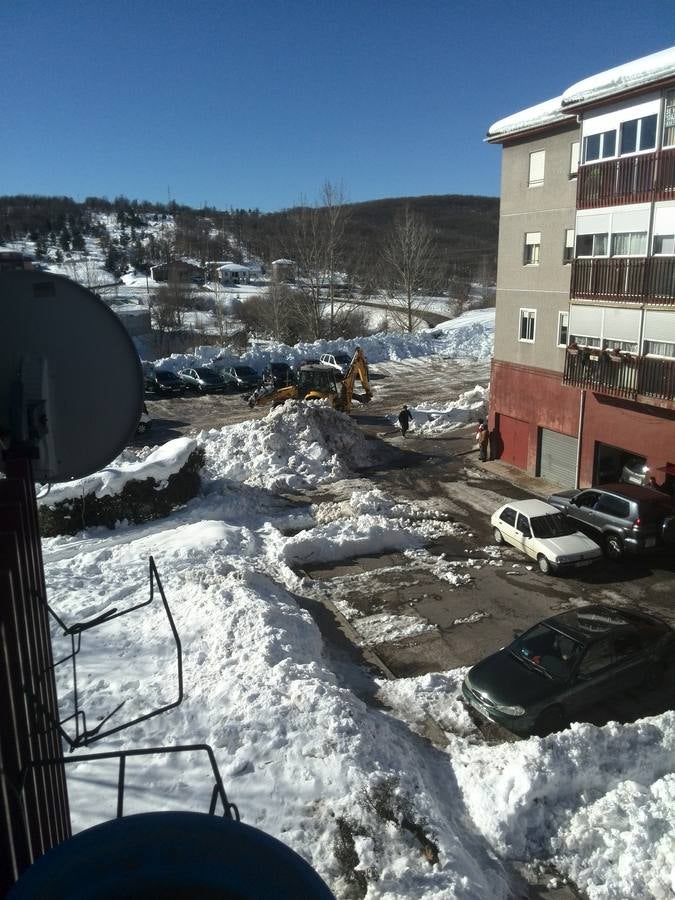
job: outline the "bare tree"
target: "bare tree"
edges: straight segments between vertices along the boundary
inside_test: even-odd
[[[473,262],[463,262],[461,263],[454,263],[450,273],[448,285],[448,305],[455,316],[459,316],[466,310],[470,296],[472,284],[474,277],[475,271]]]
[[[305,296],[300,301],[305,326],[311,339],[317,339],[326,335],[333,336],[336,332],[339,319],[335,290],[336,278],[342,259],[343,239],[348,216],[344,191],[341,185],[335,185],[327,181],[323,185],[319,203],[311,207],[304,199],[292,212],[286,241],[287,251],[297,264],[299,279],[303,287]],[[328,305],[328,316],[324,312],[324,305]]]
[[[433,241],[432,232],[425,222],[406,206],[402,214],[396,219],[383,244],[381,254],[390,297],[396,294],[403,294],[405,304],[402,309],[390,304],[391,317],[400,320],[408,332],[414,331],[414,318],[426,306],[419,293],[427,284],[431,266],[433,250]]]

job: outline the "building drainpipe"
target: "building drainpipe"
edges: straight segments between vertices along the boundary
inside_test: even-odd
[[[583,424],[585,409],[585,402],[586,390],[582,389],[580,393],[579,418],[576,465],[576,478],[575,489],[579,489],[580,485],[581,446],[582,442]]]

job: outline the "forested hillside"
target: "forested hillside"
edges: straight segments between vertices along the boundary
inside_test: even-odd
[[[79,203],[67,197],[0,196],[0,242],[31,240],[35,257],[62,258],[65,253],[84,249],[84,237],[97,237],[106,253],[106,268],[116,277],[130,266],[141,271],[156,263],[177,257],[189,257],[202,264],[208,260],[232,260],[237,262],[255,258],[265,266],[280,256],[298,257],[298,242],[320,218],[321,204],[263,214],[257,209],[218,210],[210,207],[195,209],[174,203],[159,204],[119,197],[112,200],[92,196]],[[427,275],[428,289],[442,292],[453,278],[487,281],[494,279],[498,228],[498,199],[488,197],[445,195],[377,200],[356,204],[340,203],[340,241],[336,244],[334,266],[362,283],[378,282],[382,253],[395,225],[407,209],[428,232],[431,250]]]

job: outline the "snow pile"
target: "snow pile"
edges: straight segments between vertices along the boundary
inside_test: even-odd
[[[439,355],[450,358],[490,359],[493,350],[495,309],[490,308],[470,311],[435,328],[416,334],[382,334],[337,342],[324,340],[292,346],[268,341],[258,343],[238,357],[226,348],[207,346],[196,348],[195,354],[175,354],[155,361],[155,367],[175,371],[190,366],[210,364],[215,361],[226,366],[240,361],[261,372],[270,361],[285,362],[294,366],[307,359],[319,359],[322,354],[340,352],[352,354],[359,345],[371,365],[391,360],[402,360],[432,355]]]
[[[379,681],[378,698],[393,711],[396,716],[417,730],[427,715],[432,716],[436,723],[446,732],[462,735],[468,735],[476,731],[475,727],[465,707],[460,701],[462,682],[469,668],[462,668],[449,672],[431,673],[421,676],[390,681]]]
[[[118,529],[117,542],[92,540],[68,556],[68,542],[45,542],[51,601],[67,622],[93,610],[95,596],[128,607],[145,595],[145,556],[154,553],[183,644],[185,699],[179,707],[107,739],[97,749],[203,742],[213,746],[229,798],[238,804],[244,819],[281,839],[306,857],[340,896],[346,896],[354,873],[336,848],[350,836],[368,878],[371,897],[460,898],[512,896],[505,874],[469,824],[449,761],[390,716],[368,706],[338,680],[325,659],[321,635],[312,619],[279,584],[275,584],[263,570],[271,568],[275,551],[252,530],[233,529],[225,523],[207,522],[186,527],[178,534],[168,526]],[[78,683],[92,722],[126,700],[111,725],[173,696],[174,649],[160,613],[144,609],[132,614],[135,622],[125,625],[123,618],[86,634],[78,661]],[[128,766],[128,813],[150,808],[207,808],[210,785],[191,758],[173,757],[166,764]],[[115,778],[104,777],[94,763],[81,763],[69,771],[70,796],[76,830],[91,824],[114,808]],[[438,848],[438,862],[432,866],[419,840],[387,817],[403,808],[423,837]],[[63,716],[70,712],[67,673],[60,671]]]
[[[38,497],[38,504],[48,506],[52,506],[59,502],[92,494],[99,498],[121,493],[128,482],[152,479],[160,485],[165,484],[170,476],[180,471],[197,445],[194,439],[183,437],[169,441],[153,450],[148,455],[130,453],[126,450],[106,468],[80,479],[53,484],[48,493]]]
[[[472,390],[460,394],[457,400],[442,405],[429,403],[422,403],[411,408],[413,415],[412,427],[418,435],[436,437],[443,433],[463,426],[470,422],[476,422],[479,417],[485,417],[487,410],[488,394],[487,389],[477,384]]]
[[[353,469],[370,464],[371,456],[365,437],[353,420],[345,414],[337,412],[323,401],[289,402],[272,410],[263,418],[201,433],[198,438],[204,449],[206,458],[204,475],[207,480],[227,479],[276,490],[284,488],[302,489],[346,476]]]
[[[474,746],[453,754],[454,769],[467,806],[478,827],[502,855],[516,859],[552,857],[561,870],[571,875],[591,898],[667,897],[673,886],[675,783],[672,773],[675,762],[675,711],[625,725],[609,724],[602,728],[580,723],[558,735],[498,747]]]

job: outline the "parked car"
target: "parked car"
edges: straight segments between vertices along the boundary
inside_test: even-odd
[[[559,573],[590,565],[603,554],[598,544],[579,531],[556,507],[539,500],[533,500],[510,501],[499,508],[491,517],[494,539],[497,544],[507,543],[523,551],[537,563],[543,574]]]
[[[279,362],[272,362],[266,368],[263,374],[263,380],[272,383],[275,388],[283,387],[294,383],[294,376],[293,371],[287,363]]]
[[[202,393],[209,392],[230,390],[234,390],[234,383],[231,379],[227,379],[213,369],[206,367],[199,367],[197,368],[187,368],[180,371],[178,376],[187,388],[198,391]]]
[[[572,521],[601,545],[610,559],[620,560],[626,553],[639,554],[663,545],[675,547],[675,507],[668,497],[649,488],[630,484],[608,484],[581,490],[566,490],[550,496],[547,501],[559,509]]]
[[[143,403],[141,417],[137,426],[136,434],[144,434],[150,427],[152,423],[148,410],[145,403]]]
[[[320,364],[335,368],[339,373],[339,377],[342,378],[346,375],[351,363],[352,357],[344,353],[337,353],[333,354],[327,353],[320,356]]]
[[[643,458],[636,457],[627,460],[623,465],[621,473],[620,482],[642,485],[647,485],[649,476],[649,468]]]
[[[234,384],[238,390],[253,390],[262,383],[262,379],[258,372],[250,366],[246,365],[234,365],[220,369],[220,374],[231,378]]]
[[[463,683],[463,695],[466,702],[486,718],[519,735],[545,734],[562,729],[572,721],[582,718],[586,708],[603,701],[614,693],[644,686],[646,690],[657,685],[675,654],[675,635],[670,627],[660,619],[640,612],[594,604],[568,611],[544,620],[528,630],[509,645],[492,654],[470,669]]]
[[[177,374],[169,370],[160,370],[155,371],[151,376],[147,377],[145,383],[146,391],[159,395],[178,395],[183,394],[186,388],[184,383]]]

